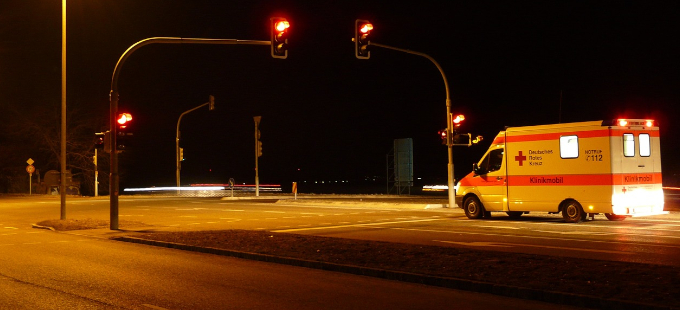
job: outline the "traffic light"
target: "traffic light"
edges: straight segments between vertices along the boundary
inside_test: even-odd
[[[460,114],[455,116],[452,115],[451,119],[454,130],[460,127],[462,123],[465,119],[464,115]]]
[[[438,130],[438,135],[439,135],[442,141],[442,145],[447,145],[448,140],[447,139],[447,129],[443,129],[439,131]]]
[[[99,133],[95,133],[95,140],[94,145],[95,149],[104,149],[105,145],[105,133],[101,132]]]
[[[483,140],[483,137],[479,135],[473,138],[471,133],[463,133],[461,134],[457,134],[452,137],[452,145],[457,146],[471,146],[477,144]]]
[[[467,133],[463,133],[465,134],[457,134],[452,137],[452,145],[457,145],[470,146],[472,141],[471,134]]]
[[[287,59],[288,41],[288,29],[290,26],[289,22],[285,18],[275,17],[270,18],[271,24],[271,54],[273,58]]]
[[[356,58],[361,59],[370,59],[369,43],[370,45],[369,35],[373,29],[373,25],[369,21],[365,20],[361,20],[357,19],[355,22],[355,35],[354,39],[355,45],[355,54]]]
[[[179,150],[179,159],[180,161],[184,161],[185,159],[183,155],[183,148],[180,147]]]
[[[214,96],[210,95],[209,98],[209,109],[210,111],[214,110],[215,106],[214,108],[215,103]]]
[[[258,140],[257,143],[257,157],[261,157],[262,155],[262,142]]]
[[[133,119],[130,113],[120,113],[117,119],[118,127],[116,141],[116,151],[124,151],[128,142],[128,137],[133,135],[129,130],[130,121]]]

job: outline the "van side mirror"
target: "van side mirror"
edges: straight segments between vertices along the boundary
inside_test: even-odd
[[[473,172],[477,175],[481,174],[480,173],[479,168],[477,164],[478,163],[473,163]]]

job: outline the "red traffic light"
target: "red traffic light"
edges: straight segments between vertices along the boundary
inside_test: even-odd
[[[290,27],[290,23],[284,18],[274,17],[270,19],[271,21],[271,54],[273,58],[278,58],[283,59],[287,58],[288,42],[288,30]]]
[[[275,23],[275,30],[279,32],[282,32],[289,28],[290,26],[289,22],[285,20],[280,20]]]
[[[359,30],[362,34],[369,34],[373,29],[373,25],[369,23],[368,23],[361,25],[361,26]]]
[[[373,29],[373,25],[369,21],[365,20],[355,20],[355,34],[354,38],[355,46],[355,54],[356,58],[361,59],[366,59],[370,58],[369,43],[370,45],[369,35]]]
[[[120,126],[120,128],[125,128],[127,123],[131,121],[132,119],[132,117],[130,113],[120,113],[118,117],[117,122]]]
[[[464,115],[461,114],[454,117],[452,117],[452,121],[454,125],[460,125],[465,119]]]
[[[442,141],[442,144],[445,145],[446,145],[448,141],[447,138],[447,129],[443,129],[439,131],[438,132],[438,133]]]

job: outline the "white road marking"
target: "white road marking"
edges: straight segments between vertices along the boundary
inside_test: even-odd
[[[507,229],[512,229],[517,230],[522,228],[517,227],[503,226],[477,226],[475,227],[486,228],[490,228]]]
[[[428,229],[404,228],[394,227],[389,229],[395,230],[416,231],[426,232],[441,233],[451,234],[470,235],[497,236],[506,238],[511,236],[505,234],[487,233],[470,232],[462,231],[447,231]],[[649,246],[653,247],[674,248],[680,248],[680,246],[676,245],[669,245],[648,243],[630,242],[622,242],[606,240],[598,240],[576,239],[567,239],[571,242],[575,241],[580,242],[599,243],[610,244],[633,245]],[[531,239],[554,240],[566,240],[562,238],[553,237],[535,236],[516,235],[512,235],[511,237]]]
[[[263,211],[266,213],[285,213],[287,212],[279,211]]]
[[[164,308],[152,305],[146,304],[142,304],[142,306],[152,309],[159,310],[169,310],[166,308]]]
[[[222,209],[222,211],[227,211],[238,212],[242,212],[246,210],[242,210],[228,209]]]
[[[525,244],[498,243],[492,242],[456,242],[450,241],[432,240],[438,242],[454,244],[473,246],[485,246],[508,247],[530,247],[550,249],[554,249],[576,251],[595,252],[599,253],[620,254],[636,254],[631,252],[618,251],[610,250],[603,250],[580,248],[559,247],[551,246]]]
[[[423,219],[421,220],[400,221],[392,222],[386,222],[366,224],[357,224],[345,225],[329,226],[319,227],[301,228],[295,229],[277,230],[273,232],[287,232],[307,230],[313,230],[334,229],[338,228],[357,227],[361,227],[379,225],[397,224],[406,223],[416,222],[437,221],[441,219]]]
[[[513,247],[512,245],[508,245],[494,242],[457,242],[451,241],[433,240],[434,242],[438,242],[451,244],[455,244],[467,246],[484,247]]]
[[[3,227],[6,229],[15,229],[16,230],[20,228],[12,227]]]

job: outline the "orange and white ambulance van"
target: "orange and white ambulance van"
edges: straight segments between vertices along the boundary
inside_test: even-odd
[[[659,128],[653,120],[635,119],[613,120],[567,123],[521,127],[509,127],[499,133],[481,160],[473,165],[473,171],[457,183],[456,202],[470,219],[490,217],[492,212],[504,212],[513,218],[532,212],[561,213],[566,222],[579,222],[600,213],[605,215],[609,220],[622,220],[627,217],[665,214],[662,181],[659,140]]]

